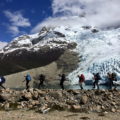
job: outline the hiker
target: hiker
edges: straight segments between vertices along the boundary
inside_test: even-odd
[[[39,80],[40,82],[38,86],[39,89],[41,85],[42,87],[45,80],[45,75],[41,74],[39,76]]]
[[[94,79],[93,87],[95,90],[96,85],[98,90],[99,90],[99,84],[98,83],[101,78],[99,74],[100,73],[95,73],[97,74],[93,73],[94,77],[93,79]]]
[[[0,79],[0,86],[5,89],[6,89],[3,85],[6,81],[6,80],[4,76],[1,76]]]
[[[111,73],[107,73],[108,83],[109,85],[109,89],[112,89],[113,84],[113,80],[112,75]]]
[[[29,82],[31,81],[31,77],[30,74],[26,74],[28,75],[24,76],[25,78],[26,79],[22,82],[26,81],[26,89],[29,89],[30,85],[29,87]]]
[[[63,75],[58,75],[61,77],[60,81],[60,85],[63,90],[64,88],[64,82],[66,79],[66,78],[65,74],[61,74]]]
[[[117,77],[116,73],[112,73],[112,81],[117,81]],[[113,84],[115,89],[117,86],[114,82]]]
[[[85,81],[85,77],[82,73],[81,75],[78,75],[79,80],[79,84],[82,91],[83,88],[83,85]]]

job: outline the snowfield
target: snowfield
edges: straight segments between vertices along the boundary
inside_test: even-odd
[[[32,50],[36,51],[40,49],[40,47],[46,45],[50,46],[50,48],[59,47],[61,47],[65,44],[56,44],[56,42],[68,42],[66,43],[73,42],[77,42],[77,47],[73,50],[79,53],[80,58],[79,67],[67,76],[71,80],[71,84],[77,84],[78,80],[77,75],[82,73],[86,75],[85,76],[87,80],[91,80],[93,76],[92,77],[92,73],[96,73],[99,72],[103,77],[106,76],[107,72],[116,72],[119,77],[120,75],[120,29],[108,30],[103,30],[105,31],[98,30],[97,32],[93,32],[94,28],[85,28],[80,26],[74,27],[59,26],[57,27],[42,30],[40,33],[38,33],[31,35],[27,35],[21,36],[16,38],[4,48],[1,52],[6,53],[11,52],[17,49],[20,49],[25,48],[28,50]],[[61,34],[66,36],[65,37],[57,35],[56,32],[63,33]],[[39,38],[39,42],[35,40]]]

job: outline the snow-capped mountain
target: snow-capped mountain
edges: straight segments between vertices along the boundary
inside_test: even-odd
[[[7,42],[4,42],[0,41],[0,49],[4,48],[7,44]]]
[[[48,29],[44,27],[40,32],[40,33],[35,34],[31,35],[23,35],[14,39],[6,46],[4,47],[3,52],[6,53],[14,51],[18,49],[24,49],[24,48],[30,51],[30,50],[35,51],[39,50],[41,46],[42,47],[46,45],[50,47],[51,48],[56,48],[54,47],[60,48],[65,47],[65,43],[69,43],[70,42],[66,40],[64,34],[60,33],[49,28],[50,29]],[[58,43],[60,44],[55,44]]]
[[[23,35],[18,37],[14,39],[8,44],[0,51],[0,73],[3,75],[11,74],[17,72],[23,71],[29,69],[40,67],[47,65],[53,62],[57,62],[57,66],[61,68],[62,64],[59,60],[60,56],[63,55],[66,50],[72,49],[76,47],[76,43],[67,40],[64,34],[54,30],[54,28],[46,28],[44,27],[39,33],[31,35]],[[70,68],[73,69],[73,68],[74,67]],[[57,61],[58,59],[58,63]]]
[[[5,47],[3,49],[0,53],[4,55],[18,50],[20,51],[16,54],[21,54],[20,50],[23,49],[34,52],[39,51],[42,47],[49,46],[49,50],[52,49],[68,49],[72,44],[70,43],[75,43],[78,45],[77,46],[73,51],[78,53],[79,55],[79,63],[77,69],[67,75],[73,84],[77,83],[78,79],[76,76],[79,74],[84,73],[86,77],[86,79],[91,79],[92,75],[92,73],[96,73],[98,72],[103,76],[104,76],[109,72],[116,72],[119,76],[120,72],[120,29],[108,30],[98,30],[89,26],[85,26],[81,27],[81,26],[74,27],[58,26],[59,27],[50,28],[46,28],[44,27],[39,33],[32,35],[27,35],[21,36],[16,38]]]

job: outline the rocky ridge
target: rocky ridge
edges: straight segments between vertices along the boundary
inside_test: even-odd
[[[32,88],[28,90],[17,91],[8,89],[4,90],[0,90],[0,109],[3,110],[20,110],[18,109],[32,110],[30,109],[37,111],[41,113],[45,113],[49,111],[56,110],[66,110],[74,112],[116,112],[120,111],[120,91],[118,90],[75,90],[44,90],[34,89]]]

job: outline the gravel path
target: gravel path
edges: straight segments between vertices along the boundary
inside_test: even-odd
[[[103,114],[97,113],[75,113],[64,111],[61,112],[57,111],[53,111],[46,114],[37,113],[34,111],[28,111],[21,110],[17,111],[0,111],[0,120],[118,120],[120,119],[120,115],[119,111],[118,113],[107,113]]]

